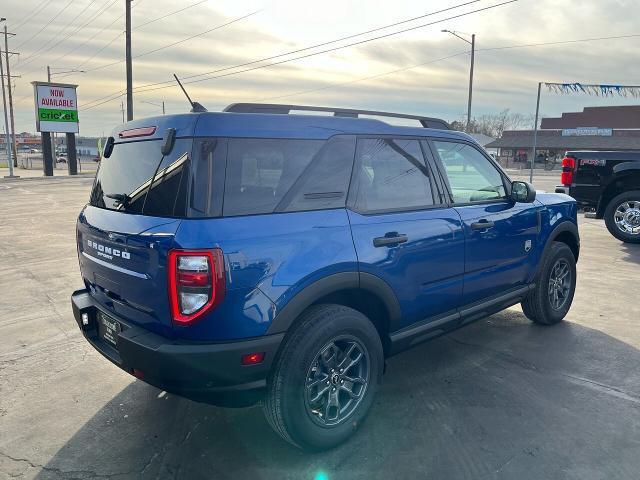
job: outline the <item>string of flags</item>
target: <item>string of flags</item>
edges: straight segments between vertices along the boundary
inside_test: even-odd
[[[564,83],[545,83],[544,84],[550,92],[560,94],[583,93],[588,95],[592,95],[604,97],[616,96],[640,98],[640,85],[621,85],[599,84]]]

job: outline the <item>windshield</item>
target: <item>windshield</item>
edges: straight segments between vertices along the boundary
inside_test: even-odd
[[[116,144],[110,157],[102,159],[90,198],[90,204],[96,207],[126,212],[159,216],[184,216],[186,208],[186,193],[188,177],[189,155],[192,143],[192,139],[178,139],[169,155],[163,156],[161,152],[162,140],[141,141]]]

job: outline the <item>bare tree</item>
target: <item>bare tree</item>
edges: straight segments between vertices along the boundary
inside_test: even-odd
[[[500,138],[505,130],[513,130],[533,128],[534,117],[530,115],[526,115],[519,113],[512,113],[508,108],[498,113],[492,114],[486,114],[473,118],[470,123],[470,133],[477,133],[486,135],[495,138]],[[465,130],[465,123],[462,119],[451,122],[452,128],[458,130]]]

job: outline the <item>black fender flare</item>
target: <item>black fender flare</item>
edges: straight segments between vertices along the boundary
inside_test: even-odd
[[[386,307],[389,317],[390,330],[399,323],[401,316],[401,311],[399,303],[395,294],[389,285],[379,277],[371,274],[359,272],[341,272],[324,277],[310,284],[292,298],[275,316],[265,335],[269,335],[286,332],[303,311],[319,299],[330,294],[343,290],[360,289],[376,295]]]
[[[576,241],[578,248],[578,253],[580,248],[580,238],[578,228],[573,222],[567,221],[563,221],[554,228],[548,237],[539,260],[534,277],[535,280],[538,275],[540,268],[542,264],[542,260],[547,254],[553,243],[557,237],[563,233],[568,232],[573,235]]]

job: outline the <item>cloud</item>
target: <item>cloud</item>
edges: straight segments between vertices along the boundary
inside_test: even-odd
[[[403,111],[457,119],[466,109],[470,57],[465,55],[383,76],[382,74],[464,51],[469,45],[439,30],[443,28],[478,34],[473,109],[476,116],[505,109],[530,114],[535,106],[535,92],[538,80],[620,83],[637,83],[635,67],[638,63],[640,38],[502,50],[483,50],[492,47],[638,33],[637,0],[593,0],[580,2],[565,0],[521,0],[513,4],[365,44],[280,65],[187,85],[192,95],[212,109],[231,103],[294,94],[281,101]],[[134,60],[134,86],[171,80],[173,71],[184,77],[225,68],[406,19],[456,4],[451,0],[424,2],[405,0],[386,2],[330,0],[314,4],[284,0],[248,0],[241,2],[207,2],[133,31],[134,56],[181,40],[258,9],[264,9],[254,16],[194,39]],[[62,70],[80,67],[88,72],[55,79],[79,84],[79,103],[83,105],[124,89],[124,48],[122,2],[118,2],[47,53],[27,59],[33,53],[67,35],[112,1],[97,0],[71,25],[67,25],[91,0],[79,0],[36,37],[20,47],[22,62],[12,60],[12,74],[24,74],[16,82],[16,130],[34,130],[31,80],[44,80],[47,63]],[[121,97],[80,113],[82,135],[96,135],[108,130],[121,121]],[[156,115],[158,108],[140,101],[165,102],[168,113],[183,112],[187,109],[183,95],[174,84],[165,89],[134,93],[135,116]],[[543,112],[552,116],[589,105],[638,103],[633,100],[572,96],[543,97]],[[136,0],[133,12],[133,27],[190,4],[163,0]],[[50,0],[44,13],[26,21],[10,45],[18,46],[43,27],[68,0]],[[37,0],[9,0],[7,15],[9,30],[41,2]],[[402,25],[408,27],[445,17],[440,15]],[[492,4],[485,1],[461,9],[460,13]],[[112,62],[121,62],[107,68],[94,69]],[[368,80],[344,84],[363,78],[377,76]]]

